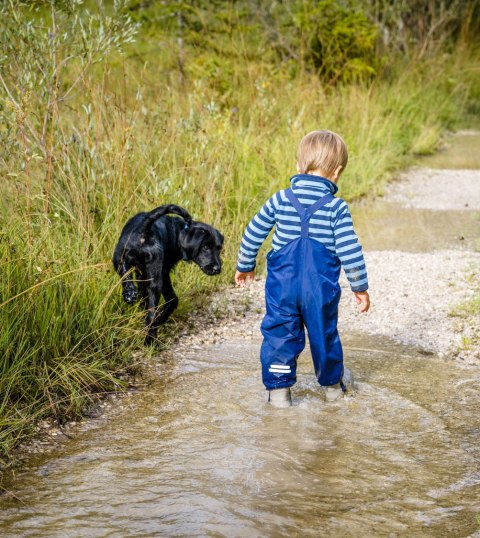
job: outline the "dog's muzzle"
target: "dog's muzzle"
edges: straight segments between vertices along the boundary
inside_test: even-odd
[[[202,269],[207,275],[211,276],[215,275],[220,274],[221,270],[221,265],[214,264],[216,265],[210,265],[203,268]]]

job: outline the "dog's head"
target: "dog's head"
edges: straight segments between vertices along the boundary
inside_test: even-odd
[[[195,263],[208,275],[215,275],[220,273],[222,264],[220,254],[223,244],[224,239],[222,234],[215,228],[207,224],[195,221],[188,227],[182,230],[180,234],[180,244],[184,255],[184,259]]]

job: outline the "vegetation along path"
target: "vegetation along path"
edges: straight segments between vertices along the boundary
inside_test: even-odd
[[[1,536],[316,536],[336,531],[345,536],[477,536],[480,492],[478,427],[479,383],[478,335],[475,331],[475,275],[479,270],[478,236],[480,203],[480,171],[462,169],[463,162],[448,161],[457,170],[435,169],[437,163],[469,136],[478,143],[480,136],[464,132],[445,153],[426,167],[410,169],[382,199],[354,206],[353,211],[365,248],[371,284],[372,311],[364,316],[358,315],[345,281],[341,310],[341,326],[347,362],[356,377],[356,388],[342,401],[326,405],[314,376],[308,351],[299,359],[299,377],[291,410],[266,407],[258,369],[259,324],[263,306],[263,279],[259,279],[246,290],[233,289],[217,294],[201,320],[205,326],[150,362],[152,382],[144,391],[133,394],[108,408],[102,419],[76,428],[77,435],[47,454],[32,455],[25,467],[9,485],[0,516]]]

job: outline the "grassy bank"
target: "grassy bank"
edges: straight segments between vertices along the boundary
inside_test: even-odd
[[[195,218],[213,224],[225,233],[224,270],[220,278],[208,278],[195,267],[183,265],[174,277],[182,306],[158,338],[162,345],[184,320],[193,304],[208,291],[231,282],[239,240],[247,221],[272,192],[285,186],[295,170],[295,148],[304,133],[319,127],[341,132],[349,147],[351,159],[340,185],[340,195],[348,200],[380,193],[394,171],[409,163],[413,154],[434,151],[443,130],[456,127],[470,111],[477,88],[473,87],[475,58],[469,50],[459,46],[443,56],[392,64],[384,76],[347,84],[325,85],[317,74],[278,68],[256,58],[212,67],[203,56],[191,54],[181,77],[167,48],[160,57],[148,49],[150,35],[131,45],[126,38],[125,52],[105,51],[75,78],[75,64],[68,64],[64,77],[42,100],[40,88],[13,94],[8,78],[2,90],[2,140],[0,222],[0,453],[5,459],[20,437],[29,432],[34,419],[53,414],[60,421],[80,415],[95,395],[121,386],[120,376],[131,366],[132,352],[143,342],[141,311],[122,304],[118,279],[111,268],[110,256],[124,221],[135,213],[167,202],[185,206]],[[68,99],[55,101],[54,91],[69,92]],[[62,48],[57,49],[56,66],[61,63]],[[43,145],[35,141],[45,136]]]

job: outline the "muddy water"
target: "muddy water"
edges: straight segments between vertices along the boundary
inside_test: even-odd
[[[480,536],[480,497],[480,375],[477,367],[446,361],[377,337],[344,335],[346,362],[356,377],[356,388],[343,401],[327,404],[313,374],[308,350],[302,355],[292,409],[282,410],[265,406],[258,361],[258,341],[234,340],[219,345],[198,347],[185,354],[160,359],[156,384],[133,396],[125,412],[75,437],[51,454],[36,457],[5,486],[11,493],[0,498],[0,537],[46,537],[207,536],[218,537],[349,536],[408,536],[455,537]],[[427,251],[437,248],[472,249],[478,232],[478,212],[412,210],[379,201],[354,207],[354,217],[365,249]],[[469,151],[455,161],[460,169],[471,155]]]
[[[341,402],[326,404],[314,376],[308,352],[302,355],[293,408],[282,411],[265,406],[258,365],[258,342],[236,341],[192,351],[162,363],[158,383],[135,398],[133,411],[73,440],[54,456],[40,458],[16,479],[15,494],[18,499],[4,497],[0,517],[1,536],[69,537],[142,536],[327,536],[334,533],[344,536],[469,536],[477,527],[475,519],[480,510],[480,460],[478,410],[480,403],[480,375],[474,367],[460,367],[383,340],[351,336],[344,341],[349,365],[357,377],[357,389]]]

